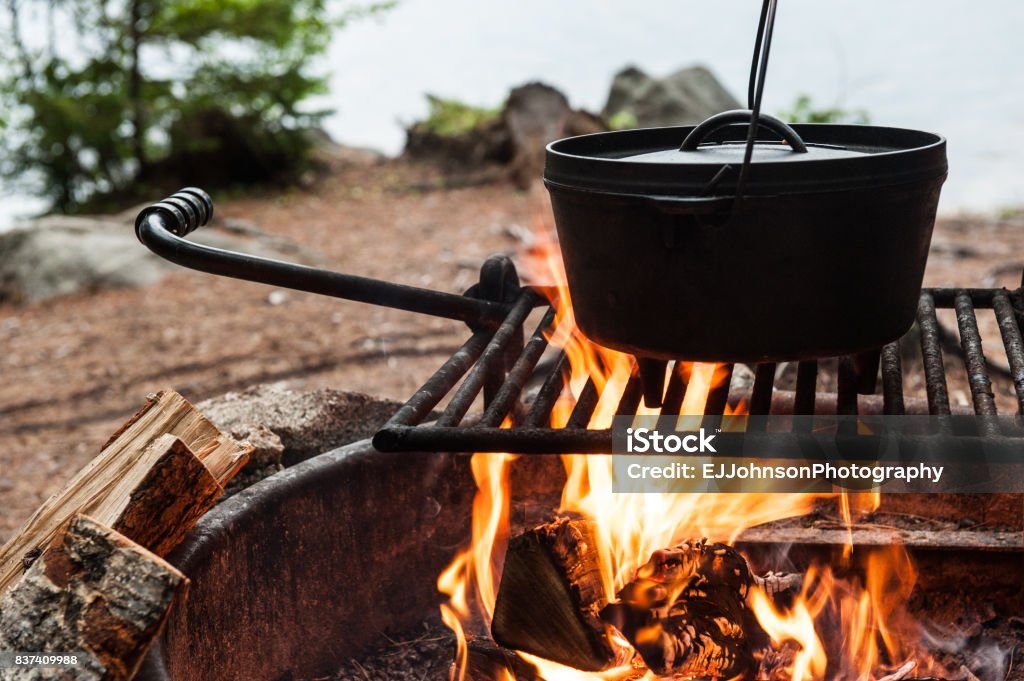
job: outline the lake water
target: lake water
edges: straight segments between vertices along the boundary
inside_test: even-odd
[[[512,86],[539,79],[562,89],[576,107],[601,110],[614,72],[632,63],[657,76],[697,63],[705,64],[742,100],[760,3],[755,0],[679,1],[657,0],[605,3],[588,0],[519,0],[512,2],[461,0],[401,0],[397,8],[376,19],[355,23],[340,31],[330,51],[331,95],[319,103],[337,110],[325,125],[338,141],[398,154],[405,138],[401,127],[426,113],[425,92],[488,106],[498,106]],[[993,211],[1024,202],[1024,3],[1019,0],[780,0],[765,98],[766,112],[787,110],[801,92],[810,95],[817,106],[866,109],[874,124],[918,128],[947,136],[950,171],[939,210]],[[0,200],[0,224],[13,212],[11,200]]]

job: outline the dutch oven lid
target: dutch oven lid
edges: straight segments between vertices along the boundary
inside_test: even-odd
[[[750,112],[725,112],[706,121],[699,126],[642,129],[572,137],[551,143],[546,152],[545,181],[548,185],[595,192],[647,196],[726,196],[735,192],[740,169],[743,163],[748,124],[733,124],[741,113],[749,118]],[[757,196],[847,190],[900,184],[944,177],[947,170],[944,139],[939,135],[915,130],[856,125],[807,124],[790,126],[761,114],[758,141],[753,148],[745,194]]]

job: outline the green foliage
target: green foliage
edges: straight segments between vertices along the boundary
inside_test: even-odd
[[[325,0],[108,0],[7,0],[7,26],[0,26],[12,38],[0,48],[0,119],[7,122],[0,174],[11,180],[33,175],[41,178],[46,193],[58,210],[71,210],[97,192],[123,192],[132,184],[192,181],[229,182],[240,168],[240,180],[286,179],[306,166],[310,144],[305,131],[328,112],[307,110],[303,103],[326,90],[326,76],[314,68],[314,60],[326,50],[333,30],[345,21],[386,8],[385,2],[339,12]],[[26,29],[25,16],[49,17],[49,34]]]
[[[611,116],[608,120],[609,128],[613,130],[624,130],[637,128],[639,124],[636,115],[629,111],[623,110]]]
[[[501,108],[490,108],[476,107],[457,100],[443,98],[428,94],[429,112],[426,119],[417,123],[416,128],[421,131],[432,132],[441,136],[456,137],[475,129],[496,119],[500,112]]]
[[[815,107],[810,96],[805,94],[800,94],[790,110],[780,113],[779,117],[791,123],[833,123],[866,124],[870,121],[868,113],[862,109],[849,110],[835,107],[820,109]]]

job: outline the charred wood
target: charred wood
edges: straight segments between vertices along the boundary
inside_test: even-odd
[[[744,558],[733,548],[723,544],[707,544],[703,541],[656,551],[649,561],[638,570],[636,579],[618,593],[618,602],[606,607],[601,616],[621,632],[652,671],[659,675],[681,674],[686,676],[731,677],[750,674],[758,667],[754,652],[768,645],[768,639],[747,604],[747,596],[755,581]]]

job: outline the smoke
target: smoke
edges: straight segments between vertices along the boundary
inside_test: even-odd
[[[943,653],[963,660],[962,664],[980,681],[1003,681],[1006,676],[1013,649],[980,632],[980,628],[972,627],[965,631],[955,627],[944,627],[934,623],[929,623],[922,626],[922,642],[925,647],[936,653]]]

